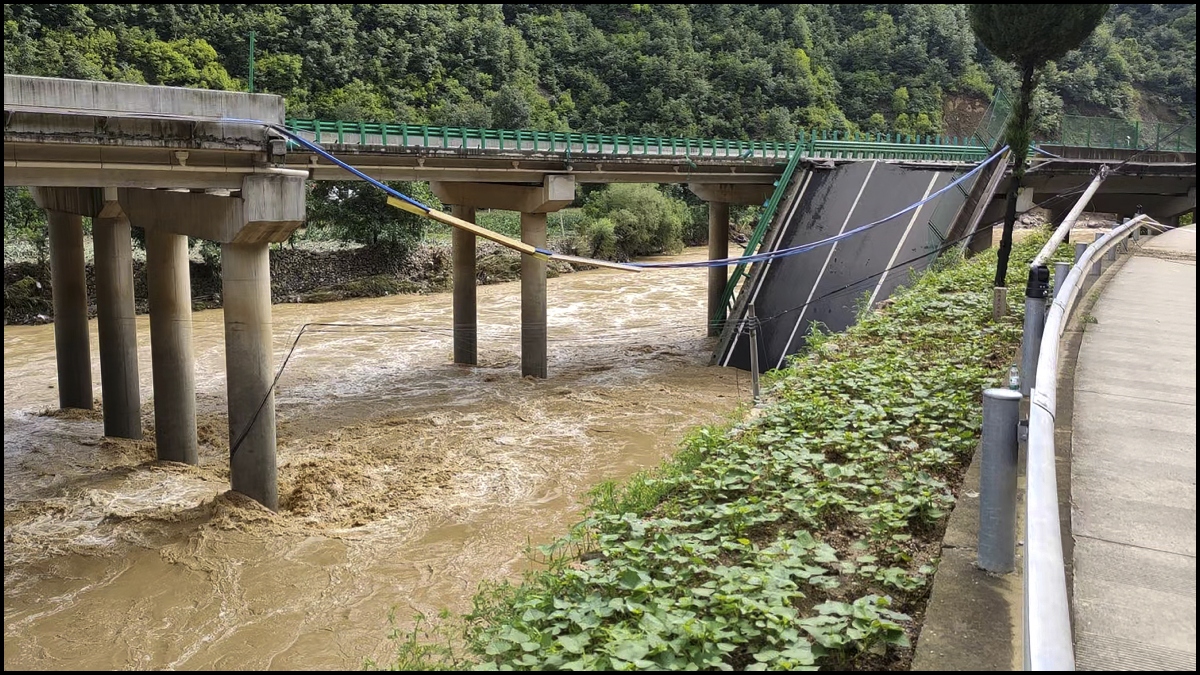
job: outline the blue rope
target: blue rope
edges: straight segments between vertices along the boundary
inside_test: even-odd
[[[632,266],[648,269],[700,268],[721,267],[747,263],[764,262],[802,253],[852,237],[918,208],[971,177],[997,158],[1007,149],[1006,145],[964,175],[927,197],[893,214],[835,236],[798,246],[748,256],[688,262],[627,263]],[[235,118],[222,118],[222,121],[263,125],[281,134],[392,196],[427,212],[433,209],[419,201],[390,187],[337,158],[319,145],[295,133],[281,125],[258,120]],[[537,253],[551,257],[559,254],[547,249],[537,248]]]
[[[895,213],[832,237],[789,248],[746,256],[702,261],[671,263],[629,263],[634,266],[646,268],[680,268],[728,266],[733,264],[763,262],[802,253],[849,238],[891,220],[920,207],[974,175],[1006,151],[1009,146],[1004,146],[993,155],[959,178],[925,198]]]
[[[282,125],[257,120],[233,118],[222,118],[222,121],[259,124],[271,129],[319,155],[392,196],[427,212],[433,209],[419,201],[392,188],[379,180],[375,179],[352,166],[340,160],[319,145],[293,132]]]

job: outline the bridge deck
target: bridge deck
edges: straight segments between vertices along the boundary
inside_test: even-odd
[[[1196,297],[1195,228],[1186,228],[1157,237],[1122,267],[1103,291],[1092,313],[1097,323],[1086,323],[1075,380],[1071,480],[1074,551],[1074,629],[1078,669],[1196,670]]]

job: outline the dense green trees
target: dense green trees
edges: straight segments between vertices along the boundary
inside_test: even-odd
[[[302,117],[746,139],[792,139],[801,128],[922,134],[944,131],[960,136],[966,129],[947,129],[943,114],[951,96],[984,97],[998,84],[1014,91],[1019,81],[1016,69],[978,44],[970,29],[966,5],[495,4],[5,4],[4,9],[4,72],[238,90],[247,88],[248,33],[256,31],[255,87],[286,96],[289,116]],[[1047,65],[1034,105],[1041,112],[1035,134],[1052,135],[1063,114],[1076,113],[1174,121],[1195,119],[1195,5],[1117,5],[1079,49]],[[371,227],[347,209],[359,199],[354,189],[333,185],[320,190],[346,193],[343,214],[313,208],[311,223],[358,222],[339,225],[351,238],[404,240],[412,234],[396,218]]]
[[[290,115],[635,133],[765,139],[791,137],[799,128],[878,128],[880,116],[890,130],[914,133],[942,130],[943,101],[952,94],[985,95],[995,83],[1016,89],[1014,69],[978,46],[969,28],[966,5],[312,5],[44,5],[6,4],[5,9],[5,72],[236,89],[246,88],[249,30],[257,31],[256,88],[286,95]],[[1195,5],[1114,5],[1103,24],[1081,49],[1046,69],[1044,106],[1053,116],[1065,112],[1193,119],[1195,114]]]

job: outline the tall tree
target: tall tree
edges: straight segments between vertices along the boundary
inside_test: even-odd
[[[1037,82],[1037,69],[1079,47],[1092,33],[1109,9],[1109,4],[973,4],[968,6],[971,29],[988,50],[998,57],[1014,64],[1020,72],[1021,84],[1015,112],[1008,119],[1005,138],[1015,162],[1007,200],[1006,211],[994,282],[997,287],[1004,285],[1012,242],[1012,233],[1016,215],[1017,196],[1025,171],[1025,163],[1032,132],[1032,101]]]

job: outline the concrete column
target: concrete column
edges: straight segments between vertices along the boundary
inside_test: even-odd
[[[477,365],[477,311],[476,288],[476,235],[454,227],[452,234],[453,284],[453,351],[455,364]],[[452,214],[460,219],[474,223],[476,208],[471,206],[452,205]]]
[[[270,278],[268,243],[247,244],[225,243],[222,247],[222,295],[224,314],[232,488],[274,510],[278,508],[275,411],[272,390],[272,340]]]
[[[130,224],[127,218],[121,216],[110,218],[94,217],[93,224],[99,346],[105,436],[142,439],[136,327],[132,266],[132,248]]]
[[[49,231],[55,342],[60,408],[93,409],[83,237],[81,216],[51,210],[47,210]]]
[[[707,312],[708,336],[719,336],[727,313],[721,301],[728,281],[728,267],[711,267],[708,271],[708,293]],[[729,204],[711,200],[708,204],[709,214],[709,229],[708,256],[710,260],[728,258],[729,222]]]
[[[521,344],[522,376],[547,378],[547,262],[529,255],[522,254],[521,265]],[[523,213],[521,215],[521,238],[523,242],[545,249],[547,241],[546,229],[548,216],[544,213]]]
[[[148,295],[149,299],[156,447],[158,459],[198,465],[198,451],[195,406],[195,383],[192,335],[192,312],[187,237],[153,228],[146,231]]]

